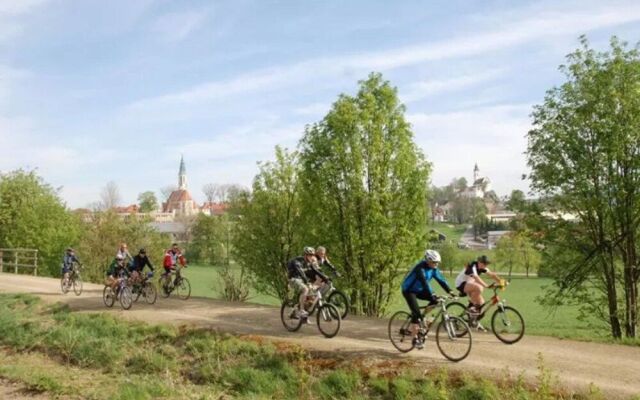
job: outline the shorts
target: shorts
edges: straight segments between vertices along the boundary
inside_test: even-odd
[[[296,292],[300,292],[306,289],[308,287],[307,286],[304,281],[300,278],[290,278],[289,280],[289,284]]]
[[[460,297],[465,297],[467,295],[464,291],[464,288],[466,284],[466,280],[465,282],[463,282],[458,286],[457,287],[458,292],[459,290]]]

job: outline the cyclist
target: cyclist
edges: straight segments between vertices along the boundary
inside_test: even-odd
[[[412,314],[410,330],[414,337],[413,341],[416,348],[421,349],[423,348],[422,340],[418,337],[419,324],[422,318],[417,299],[428,300],[430,305],[437,305],[437,297],[433,292],[429,284],[430,280],[435,278],[442,288],[450,295],[454,295],[441,271],[438,269],[438,265],[441,261],[441,257],[438,251],[427,249],[424,255],[424,259],[417,263],[405,277],[402,283],[402,293],[410,309]]]
[[[151,262],[146,254],[146,250],[143,248],[141,248],[136,256],[134,256],[132,262],[129,267],[133,283],[137,283],[141,281],[142,275],[143,270],[146,265],[153,273],[154,268]]]
[[[125,266],[125,260],[121,255],[117,255],[113,261],[110,265],[106,273],[107,277],[105,281],[105,286],[111,286],[111,287],[115,293],[117,286],[122,274],[127,275],[127,269]]]
[[[468,263],[458,275],[455,282],[456,287],[459,291],[461,296],[468,295],[470,300],[469,310],[471,326],[481,328],[476,319],[480,314],[485,301],[482,295],[483,289],[489,287],[480,276],[484,272],[500,285],[504,285],[504,281],[495,273],[489,270],[487,266],[491,263],[486,255],[481,255],[474,261]]]
[[[312,264],[317,262],[315,255],[315,249],[308,246],[303,249],[303,256],[296,257],[289,261],[287,265],[289,283],[296,292],[300,292],[299,299],[299,308],[293,317],[305,319],[308,317],[308,313],[305,309],[305,301],[309,291],[309,277],[312,273],[308,272],[313,268]]]
[[[165,271],[162,275],[162,277],[169,277],[172,271],[176,270],[178,264],[185,266],[186,262],[177,244],[178,243],[173,243],[171,249],[167,250],[164,255],[163,264]],[[164,285],[166,285],[170,282],[167,278]]]
[[[311,281],[318,285],[322,289],[324,295],[324,290],[325,284],[328,280],[328,279],[321,269],[325,266],[329,268],[335,276],[340,277],[341,275],[337,270],[334,265],[330,262],[326,254],[326,248],[322,246],[318,246],[316,249],[315,256],[317,260],[316,264],[311,264],[312,268],[308,271],[308,275]]]
[[[128,248],[126,243],[125,242],[121,242],[120,246],[116,254],[116,256],[120,256],[126,261],[131,262],[133,258],[132,257],[128,251]]]
[[[74,262],[80,263],[79,259],[75,255],[74,249],[69,247],[66,251],[62,261],[62,272],[64,279],[64,284],[67,286],[70,273],[72,270]]]

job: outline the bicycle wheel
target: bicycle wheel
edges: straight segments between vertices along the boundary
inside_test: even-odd
[[[142,293],[148,305],[149,304],[153,304],[156,302],[157,296],[157,292],[155,286],[152,282],[149,281],[145,283],[145,284],[142,288]]]
[[[170,287],[169,289],[170,281],[170,280],[166,278],[161,277],[159,280],[160,294],[163,298],[168,298],[171,292]]]
[[[296,316],[297,307],[297,303],[295,301],[287,299],[282,304],[280,312],[281,320],[284,326],[288,331],[293,332],[298,331],[302,325],[303,320]]]
[[[191,290],[190,282],[189,282],[187,278],[181,278],[176,287],[175,286],[178,297],[183,300],[186,300],[190,298]]]
[[[133,301],[134,303],[138,301],[140,297],[143,293],[142,294],[143,288],[141,287],[136,287],[136,285],[133,285],[132,287],[132,291]]]
[[[467,312],[467,307],[463,304],[459,302],[451,302],[446,305],[446,309],[449,315],[458,317],[465,321],[468,327],[469,325],[469,315]],[[457,333],[462,336],[467,332],[461,331]]]
[[[81,295],[83,288],[83,283],[81,278],[78,274],[73,280],[72,282],[73,290],[76,296],[77,296]]]
[[[317,319],[318,328],[323,335],[327,338],[332,338],[336,336],[340,330],[341,322],[340,311],[332,304],[326,303],[319,307],[318,307],[316,319]]]
[[[103,290],[103,301],[106,307],[112,307],[115,301],[115,297],[116,297],[111,287],[109,286],[105,286]]]
[[[472,336],[467,324],[463,319],[455,316],[450,316],[447,318],[443,316],[438,325],[436,332],[436,343],[439,350],[443,356],[451,361],[457,362],[462,360],[467,357],[470,352],[472,345]]]
[[[525,329],[525,323],[523,318],[517,310],[509,306],[504,306],[503,308],[499,308],[492,314],[491,325],[492,329],[496,337],[505,344],[513,344],[519,341],[523,337]]]
[[[121,289],[118,298],[119,296],[119,301],[121,306],[124,310],[128,310],[132,307],[133,303],[133,296],[131,291],[131,287],[126,286]]]
[[[336,290],[331,293],[327,299],[327,302],[335,306],[339,310],[341,319],[345,319],[347,317],[349,309],[349,302],[347,297],[342,291]]]
[[[388,326],[388,332],[389,338],[394,347],[401,352],[409,352],[414,348],[413,337],[410,330],[411,320],[411,316],[408,312],[402,311],[398,311],[390,318]]]
[[[61,279],[60,283],[61,287],[61,290],[63,294],[67,294],[69,290],[69,283],[65,284],[64,275]]]

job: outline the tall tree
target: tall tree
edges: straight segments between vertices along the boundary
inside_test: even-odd
[[[260,171],[253,181],[252,192],[244,191],[234,197],[231,207],[231,214],[238,216],[232,242],[232,247],[235,260],[250,271],[255,287],[262,292],[284,298],[287,293],[286,263],[295,256],[300,254],[303,246],[302,241],[303,228],[301,224],[301,214],[298,177],[299,171],[296,153],[290,153],[280,147],[276,147],[276,161],[260,164]]]
[[[638,259],[637,255],[640,211],[640,53],[637,46],[631,49],[614,37],[609,52],[597,52],[589,47],[587,40],[583,36],[580,48],[568,56],[568,65],[560,67],[566,77],[565,83],[548,91],[543,104],[535,107],[533,114],[533,128],[528,135],[527,159],[532,172],[530,176],[533,189],[547,199],[558,216],[568,213],[577,216],[577,221],[569,224],[560,220],[549,224],[546,237],[559,240],[552,245],[563,247],[564,263],[568,255],[575,255],[571,268],[564,266],[555,270],[560,292],[577,292],[586,287],[601,288],[606,298],[606,314],[613,337],[635,337],[638,323]]]
[[[174,184],[170,184],[172,185],[166,185],[159,189],[160,197],[162,203],[163,201],[163,203],[167,201],[172,192],[176,191],[179,188]]]
[[[154,211],[158,209],[158,201],[153,191],[145,191],[147,192],[140,193],[138,197],[139,204],[140,208],[140,211],[144,213]]]
[[[413,140],[413,134],[404,114],[404,106],[398,101],[397,90],[378,74],[371,74],[366,81],[361,81],[357,96],[341,95],[322,121],[308,127],[301,142],[302,186],[307,235],[316,242],[326,245],[336,261],[342,266],[356,311],[371,315],[381,315],[397,289],[397,278],[418,260],[423,249],[428,217],[427,188],[430,166]]]
[[[0,175],[0,247],[7,248],[33,248],[39,250],[39,270],[42,275],[57,276],[60,271],[60,262],[66,247],[77,245],[80,234],[80,220],[67,211],[56,190],[46,183],[34,172],[26,172],[22,170],[17,170],[9,173]]]
[[[117,207],[120,203],[121,199],[119,191],[117,184],[113,181],[109,181],[102,190],[100,195],[101,201],[101,205],[102,209],[107,210]]]

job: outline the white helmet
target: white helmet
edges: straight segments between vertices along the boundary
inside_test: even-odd
[[[427,249],[425,252],[424,256],[426,261],[429,261],[439,263],[441,262],[441,258],[440,254],[436,251],[435,250]]]

